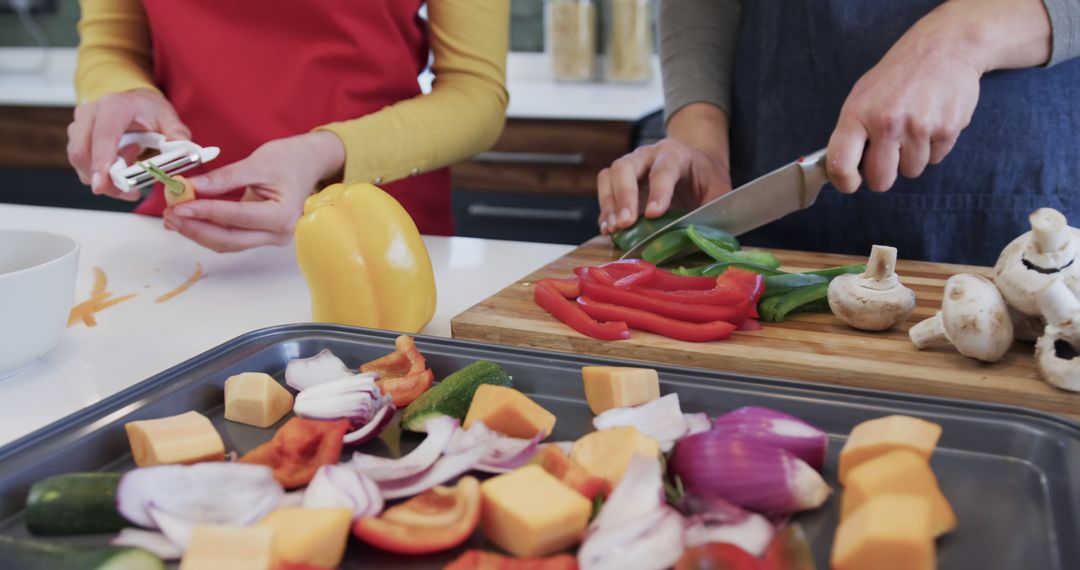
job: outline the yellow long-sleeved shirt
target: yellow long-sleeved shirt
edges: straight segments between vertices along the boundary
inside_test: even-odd
[[[508,42],[509,0],[428,0],[429,39],[433,55],[432,70],[436,78],[430,93],[407,99],[365,116],[317,127],[337,134],[347,150],[343,182],[393,181],[418,172],[433,170],[464,159],[493,145],[502,130],[508,98],[504,80]],[[142,88],[157,90],[152,78],[150,33],[141,0],[81,0],[82,16],[79,23],[80,41],[74,85],[80,102],[90,101],[106,94]]]

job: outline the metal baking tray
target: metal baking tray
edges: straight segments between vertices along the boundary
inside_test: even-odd
[[[1015,407],[873,391],[658,365],[663,393],[678,392],[685,412],[705,412],[714,416],[743,405],[767,406],[793,414],[826,430],[831,435],[825,476],[836,491],[823,508],[796,516],[809,535],[819,569],[827,569],[829,552],[838,520],[839,492],[835,471],[837,455],[847,433],[860,421],[895,413],[915,415],[941,424],[945,430],[932,460],[933,468],[960,521],[956,530],[937,542],[939,567],[944,570],[980,569],[1067,570],[1080,569],[1080,425],[1062,417]],[[130,469],[132,465],[123,423],[197,410],[211,417],[229,448],[244,452],[269,438],[274,432],[223,421],[223,382],[232,374],[256,370],[281,378],[287,361],[328,348],[352,366],[392,351],[395,333],[304,323],[254,331],[189,360],[0,449],[0,533],[26,536],[21,513],[30,484],[54,474],[83,471]],[[419,336],[416,343],[439,378],[479,358],[497,362],[513,375],[514,385],[558,416],[552,440],[571,440],[592,429],[580,378],[580,366],[619,361]],[[386,554],[351,539],[343,568],[440,568],[465,548],[485,546],[479,535],[459,549],[438,555],[409,557]],[[408,452],[421,440],[421,435],[400,433],[393,427],[363,451],[387,454]],[[101,543],[107,536],[67,538],[78,543]]]

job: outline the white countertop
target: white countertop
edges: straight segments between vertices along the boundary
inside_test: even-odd
[[[507,116],[513,118],[564,120],[611,120],[636,121],[662,108],[663,96],[658,65],[654,57],[654,72],[652,81],[640,84],[606,83],[602,82],[574,83],[557,82],[551,79],[550,60],[545,54],[511,52],[508,58],[507,80],[510,99]],[[75,65],[75,50],[71,48],[38,49],[34,48],[0,48],[0,105],[69,107],[75,104],[75,92],[72,84]],[[422,86],[430,87],[429,77],[421,77]]]
[[[0,204],[0,229],[43,229],[67,235],[82,243],[75,302],[88,298],[95,265],[108,274],[108,290],[114,294],[139,293],[138,297],[97,313],[97,326],[90,328],[80,324],[68,328],[58,345],[24,372],[0,381],[0,446],[255,328],[310,321],[308,288],[296,265],[294,247],[267,247],[231,254],[216,254],[162,228],[160,219],[129,214]],[[571,246],[490,240],[424,236],[434,266],[439,300],[433,321],[420,333],[449,337],[451,318],[526,274],[571,250]],[[190,289],[166,303],[154,304],[155,297],[179,285],[194,271],[196,262],[202,263],[205,276]]]

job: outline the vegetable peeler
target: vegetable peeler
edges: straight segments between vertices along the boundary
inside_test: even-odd
[[[217,157],[221,150],[217,147],[202,147],[188,140],[166,140],[164,134],[149,132],[127,132],[119,140],[119,149],[136,144],[141,151],[147,149],[156,149],[160,153],[145,160],[169,175],[178,174],[210,161]],[[155,182],[155,178],[137,163],[128,165],[122,157],[118,157],[108,170],[115,187],[125,192],[133,192],[150,186]]]

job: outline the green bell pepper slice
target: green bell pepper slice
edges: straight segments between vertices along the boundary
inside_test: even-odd
[[[759,304],[758,309],[762,320],[775,323],[781,322],[791,313],[802,307],[807,306],[804,310],[817,309],[823,300],[827,303],[828,281],[798,288],[781,295],[762,300]]]
[[[650,219],[642,216],[631,226],[615,232],[612,236],[613,243],[623,251],[628,251],[660,229],[683,216],[686,212],[670,211],[659,217]]]
[[[780,261],[770,253],[762,251],[732,251],[723,246],[719,241],[709,238],[696,227],[692,225],[686,228],[687,234],[693,243],[705,254],[720,262],[735,263],[743,263],[775,269],[780,266]]]

